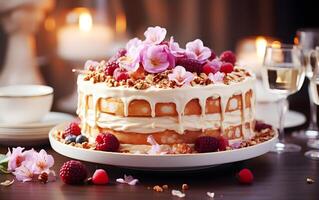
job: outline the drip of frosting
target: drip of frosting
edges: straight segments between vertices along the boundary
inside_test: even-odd
[[[253,89],[255,78],[253,77],[246,77],[243,81],[229,85],[226,85],[222,83],[212,84],[205,86],[187,86],[179,88],[169,89],[164,89],[153,87],[151,87],[145,90],[137,90],[133,88],[126,88],[122,86],[118,87],[108,87],[103,83],[91,83],[93,82],[83,80],[83,75],[79,75],[78,80],[78,91],[82,96],[81,102],[78,106],[77,114],[82,118],[83,124],[89,123],[93,127],[97,125],[100,126],[106,126],[104,122],[102,123],[104,115],[98,112],[98,103],[100,98],[117,98],[121,99],[123,103],[125,120],[122,124],[122,128],[127,125],[131,117],[128,117],[128,108],[132,100],[144,100],[149,103],[151,110],[151,116],[153,117],[147,120],[159,120],[155,115],[155,105],[158,103],[173,103],[176,105],[176,109],[178,116],[173,127],[168,127],[165,122],[161,122],[165,129],[174,130],[177,132],[182,134],[184,131],[195,127],[188,127],[190,123],[187,123],[187,116],[184,115],[184,111],[187,103],[193,99],[198,99],[202,112],[199,119],[195,119],[191,124],[197,124],[202,121],[209,119],[210,115],[205,113],[206,105],[206,101],[209,97],[220,98],[220,104],[221,108],[220,119],[208,125],[199,125],[197,128],[202,130],[211,129],[218,123],[222,133],[223,133],[228,121],[231,119],[226,113],[226,106],[229,99],[234,95],[241,94],[243,103],[239,125],[242,124],[242,131],[244,136],[246,131],[244,124],[251,119],[246,118],[247,112],[245,109],[245,94],[250,90],[255,90]],[[92,95],[93,103],[93,118],[88,116],[88,96]],[[142,128],[137,132],[149,132],[147,133],[155,132],[156,126],[152,125],[151,128],[155,128],[153,132]],[[254,116],[254,105],[252,105],[248,112],[249,112],[250,116]],[[254,102],[254,91],[252,96],[252,102]],[[168,116],[165,120],[170,119]],[[114,119],[119,119],[114,116]]]

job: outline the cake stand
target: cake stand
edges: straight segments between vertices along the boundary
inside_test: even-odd
[[[262,143],[252,146],[233,150],[209,153],[187,154],[174,154],[158,155],[138,154],[122,153],[98,151],[94,150],[80,148],[65,144],[55,139],[53,135],[57,130],[62,130],[66,126],[66,122],[57,126],[50,131],[49,136],[50,143],[53,149],[60,154],[75,159],[96,163],[128,168],[143,170],[170,171],[181,171],[212,167],[212,166],[246,160],[260,156],[270,151],[277,140],[277,135],[271,139]]]

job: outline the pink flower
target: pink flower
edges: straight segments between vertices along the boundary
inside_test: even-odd
[[[34,150],[33,149],[28,151],[23,152],[24,148],[20,147],[17,147],[12,149],[12,153],[9,148],[8,151],[9,152],[5,155],[9,158],[8,165],[8,171],[13,171],[17,168],[21,166],[23,163],[23,162],[27,161],[32,160]]]
[[[175,65],[175,60],[174,56],[170,53],[168,47],[165,45],[151,45],[143,51],[142,56],[142,63],[144,67],[145,71],[149,72],[150,73],[157,73],[165,71],[167,68],[172,67]]]
[[[194,77],[193,73],[186,71],[184,67],[180,66],[176,66],[171,74],[168,74],[168,76],[169,80],[174,81],[179,85],[189,85],[190,83],[194,78]]]
[[[161,155],[169,153],[170,150],[167,148],[165,148],[165,147],[158,144],[152,135],[151,135],[147,137],[147,142],[151,144],[151,149],[146,153],[153,155],[159,154]]]
[[[128,175],[130,176],[128,176],[124,175],[124,179],[122,178],[120,178],[116,179],[117,182],[126,184],[131,185],[136,185],[136,184],[138,181],[138,179],[134,179],[133,176]]]
[[[33,173],[32,167],[33,163],[30,161],[26,161],[28,162],[24,162],[21,166],[17,167],[13,173],[18,181],[24,181],[22,182],[32,181],[33,175],[34,177],[34,171]]]
[[[154,27],[150,27],[146,30],[144,34],[146,38],[144,42],[147,44],[159,44],[165,39],[166,35],[167,32],[165,28],[162,28],[158,26]]]
[[[48,155],[46,151],[42,149],[41,149],[39,153],[35,153],[34,156],[34,164],[32,170],[33,168],[34,173],[39,174],[41,174],[43,172],[50,173],[50,169],[54,164],[54,160],[52,156],[53,155]]]
[[[200,61],[204,61],[208,59],[211,55],[211,50],[207,47],[204,46],[202,41],[199,39],[197,39],[191,42],[188,42],[186,45],[186,53],[189,58],[196,59]]]
[[[223,82],[223,77],[224,79],[225,74],[218,71],[219,72],[214,73],[216,74],[210,73],[208,76],[208,78],[214,83],[219,83]]]
[[[171,37],[168,44],[169,45],[169,49],[172,54],[176,57],[181,57],[185,56],[185,49],[180,48],[179,44],[176,42],[175,42],[173,37]]]
[[[133,38],[126,44],[126,48],[127,52],[126,56],[119,58],[119,65],[125,69],[130,72],[134,72],[135,71],[139,68],[139,64],[141,60],[141,53],[144,48],[146,48],[146,46],[142,41],[137,38]]]

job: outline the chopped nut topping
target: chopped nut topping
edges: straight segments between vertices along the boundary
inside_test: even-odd
[[[163,185],[162,188],[166,190],[167,188],[168,190],[168,185]]]
[[[172,70],[167,70],[161,73],[153,74],[149,74],[143,71],[144,75],[137,78],[133,75],[129,79],[120,81],[116,81],[112,76],[108,76],[104,73],[104,69],[106,64],[107,63],[103,62],[100,67],[93,71],[88,71],[84,78],[85,81],[90,81],[93,83],[98,83],[102,82],[106,83],[106,87],[117,87],[121,86],[128,87],[132,87],[138,90],[144,90],[152,86],[165,89],[171,88],[175,88],[182,87],[174,81],[168,79],[168,74],[172,73]],[[239,67],[235,67],[233,72],[227,74],[224,78],[224,83],[228,85],[234,83],[242,81],[248,76],[252,76],[247,71]],[[194,75],[194,80],[190,82],[190,86],[202,85],[206,85],[213,84],[212,82],[205,73],[201,73],[198,75],[197,73],[193,73]]]
[[[163,188],[161,186],[157,185],[153,187],[153,190],[157,192],[163,192]]]

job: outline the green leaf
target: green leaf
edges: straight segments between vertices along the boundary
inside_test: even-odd
[[[9,173],[11,172],[8,171],[6,166],[0,165],[0,173],[10,174]]]
[[[0,165],[4,163],[7,163],[9,159],[6,155],[2,154],[0,154]]]
[[[7,169],[8,167],[8,163],[9,159],[6,155],[2,154],[0,154],[0,173],[10,173]]]

